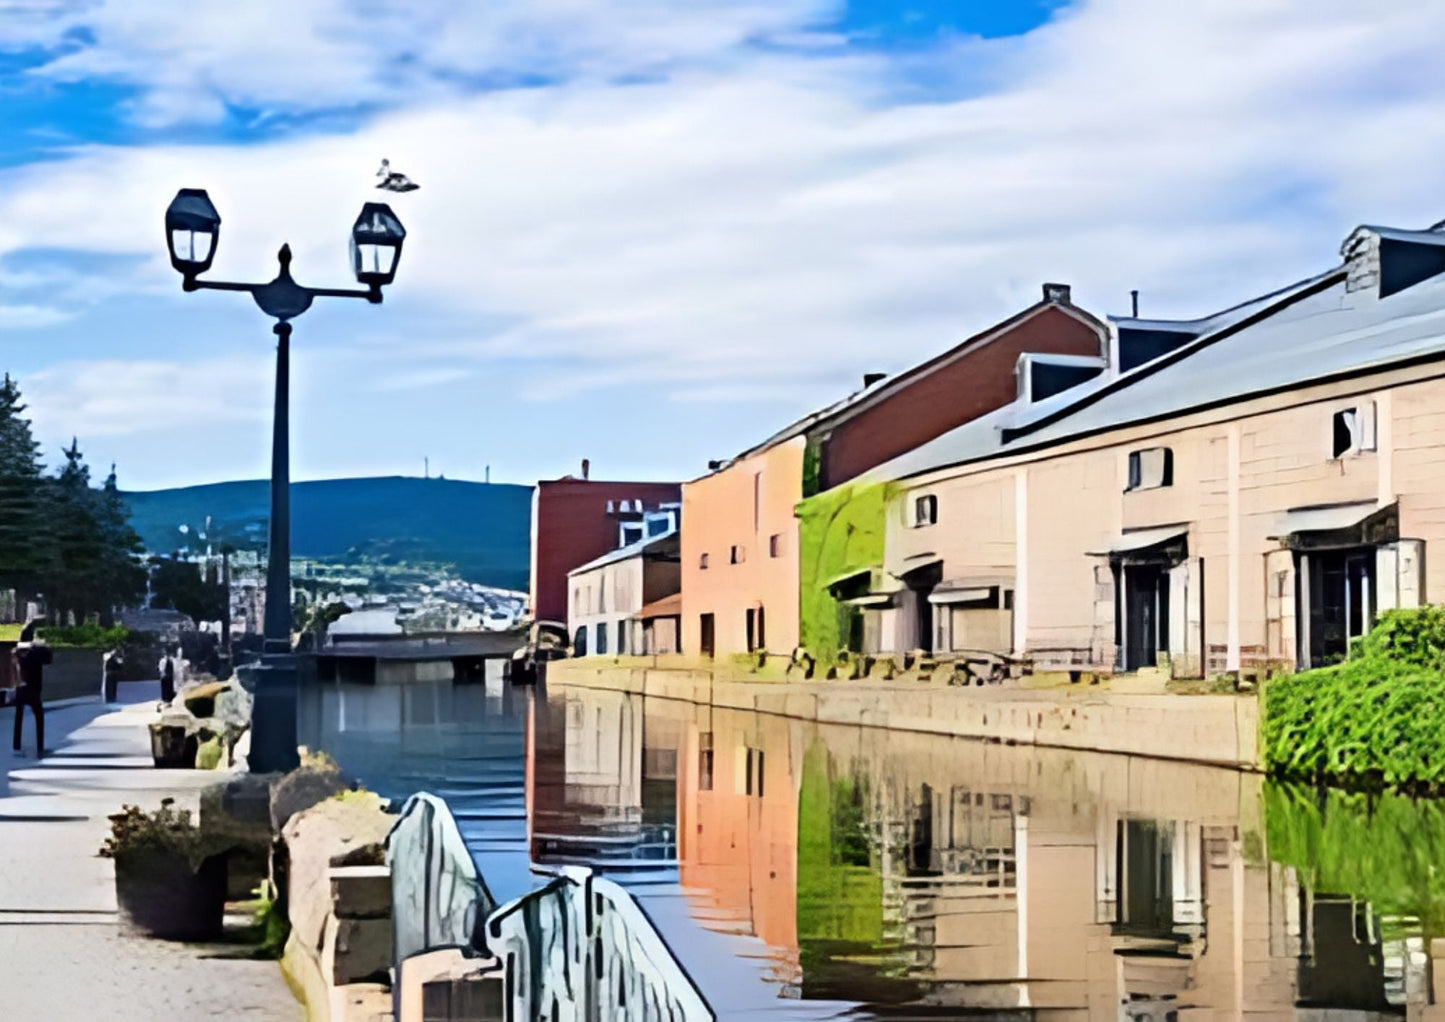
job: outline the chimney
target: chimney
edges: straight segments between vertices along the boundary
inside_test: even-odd
[[[722,466],[723,462],[720,460],[709,460],[707,464],[710,471],[717,471]]]
[[[584,481],[589,479],[590,471],[590,460],[585,458],[581,460],[581,476]]]
[[[887,373],[873,372],[871,373],[865,373],[863,377],[863,388],[867,389],[887,378]]]
[[[1043,283],[1043,302],[1065,305],[1071,304],[1071,289],[1070,285],[1058,283]]]
[[[1136,288],[1130,291],[1131,298],[1132,318],[1138,319],[1139,314],[1139,292]]]

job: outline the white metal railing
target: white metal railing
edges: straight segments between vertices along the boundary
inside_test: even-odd
[[[642,909],[622,887],[583,868],[565,866],[549,884],[497,909],[487,921],[487,946],[501,960],[507,977],[506,1002],[508,1022],[548,1019],[554,1022],[607,1022],[617,1019],[657,1022],[713,1022],[714,1014]]]

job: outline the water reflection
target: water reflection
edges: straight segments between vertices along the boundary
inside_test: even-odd
[[[1055,1019],[1435,1019],[1433,938],[1445,923],[1445,806],[1399,799],[1301,792],[1221,769],[832,726],[599,691],[525,692],[411,688],[323,689],[312,697],[308,727],[316,743],[388,795],[430,786],[453,799],[489,884],[532,885],[529,863],[594,865],[630,887],[721,1017],[1029,1017]]]

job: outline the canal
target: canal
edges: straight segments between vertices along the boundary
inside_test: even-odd
[[[812,1019],[977,1017],[1165,1020],[1251,1016],[1307,1019],[1431,1018],[1436,961],[1431,938],[1445,934],[1445,809],[1438,803],[1292,789],[1224,769],[1119,756],[1006,746],[926,735],[836,726],[594,690],[514,688],[498,685],[314,686],[302,696],[301,741],[329,753],[371,789],[397,800],[422,789],[447,798],[493,895],[502,902],[541,885],[532,865],[588,864],[629,888],[720,1018]]]

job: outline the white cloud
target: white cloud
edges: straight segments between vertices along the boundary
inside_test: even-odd
[[[478,81],[524,81],[540,76],[569,78],[651,74],[688,62],[725,58],[739,43],[776,36],[809,38],[799,31],[838,7],[834,0],[532,0],[525,2],[458,3],[454,0],[260,0],[38,0],[0,20],[0,49],[25,45],[55,47],[58,53],[33,73],[54,80],[110,79],[141,89],[134,113],[141,122],[152,125],[219,120],[231,104],[272,113],[402,103],[454,92]]]
[[[736,40],[806,21],[812,4],[747,6],[717,24],[650,2],[627,8],[635,16],[605,17],[583,3],[528,5],[531,26],[576,21],[575,38],[533,40],[569,66],[620,67],[632,54],[665,54],[673,73],[648,84],[618,84],[587,75],[564,84],[456,99],[422,89],[415,107],[373,120],[355,134],[260,145],[86,149],[67,160],[0,172],[0,256],[40,244],[150,257],[142,281],[175,288],[159,246],[161,212],[177,186],[208,185],[225,219],[216,275],[269,273],[278,242],[290,239],[301,280],[334,284],[345,277],[345,234],[383,154],[423,186],[393,202],[411,231],[397,283],[375,322],[457,372],[499,358],[541,361],[526,392],[539,397],[642,382],[659,395],[703,399],[767,392],[781,380],[827,388],[864,370],[895,370],[1035,299],[1043,279],[1071,281],[1082,304],[1121,312],[1135,286],[1149,314],[1198,314],[1324,267],[1351,226],[1364,220],[1416,225],[1445,216],[1437,168],[1445,161],[1445,77],[1434,73],[1436,41],[1445,37],[1445,6],[1361,5],[1355,0],[1220,0],[1192,5],[1096,0],[1019,41],[962,41],[927,56],[940,75],[985,68],[990,88],[967,98],[899,106],[885,103],[899,66],[887,57],[766,55],[739,50]],[[155,83],[150,101],[181,94],[203,63],[227,79],[221,93],[281,104],[290,99],[262,93],[278,66],[238,66],[234,48],[267,40],[249,13],[226,41],[181,39],[148,14],[121,38],[109,59],[132,70],[173,44],[183,65],[176,83]],[[374,86],[376,42],[358,28],[321,32],[342,6],[300,5],[318,37],[276,53],[322,101]],[[464,32],[433,33],[440,4],[404,29],[430,68],[501,53],[507,11],[465,14]]]
[[[37,435],[56,441],[74,435],[86,439],[162,431],[183,435],[204,423],[269,421],[271,366],[266,359],[225,358],[186,363],[151,360],[94,360],[62,362],[28,376],[22,381]]]
[[[0,304],[0,330],[6,329],[17,330],[34,329],[52,326],[65,322],[72,318],[72,314],[60,309],[45,306],[18,304]]]

